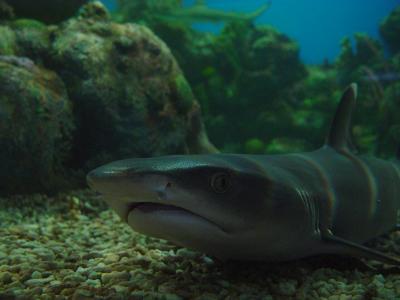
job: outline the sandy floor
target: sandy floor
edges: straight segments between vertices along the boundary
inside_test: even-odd
[[[189,299],[333,299],[400,299],[400,270],[369,271],[359,260],[339,257],[322,257],[275,265],[271,264],[220,262],[208,256],[177,247],[161,240],[146,237],[134,232],[126,225],[120,222],[117,216],[92,194],[86,191],[80,191],[52,198],[38,195],[27,197],[17,197],[0,200],[0,299],[164,299],[168,300]],[[377,247],[400,255],[400,232],[395,232],[390,237],[376,242]],[[367,262],[376,267],[383,266]]]

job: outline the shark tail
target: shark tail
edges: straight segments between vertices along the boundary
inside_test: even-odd
[[[263,14],[265,12],[270,9],[272,2],[270,1],[268,2],[255,11],[250,13],[244,16],[247,21],[252,21]]]

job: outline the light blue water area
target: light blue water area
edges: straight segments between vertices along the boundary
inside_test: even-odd
[[[400,0],[272,0],[272,8],[256,20],[258,24],[269,24],[298,41],[301,49],[301,56],[305,63],[313,64],[321,63],[326,59],[333,61],[340,52],[340,42],[344,36],[352,36],[357,32],[364,32],[375,38],[379,38],[379,24],[396,6],[400,4]],[[247,12],[255,10],[267,1],[261,0],[206,0],[208,7],[230,11],[242,11]],[[211,24],[195,24],[195,28],[202,31],[218,32],[222,25]],[[103,0],[108,6],[113,7],[115,0]],[[184,5],[188,6],[193,5],[194,0],[184,0]]]
[[[115,10],[117,5],[116,0],[102,0],[102,2],[106,5],[108,9],[112,11]]]

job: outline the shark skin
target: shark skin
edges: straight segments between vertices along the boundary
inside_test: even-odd
[[[111,163],[98,168],[88,174],[87,180],[90,187],[102,194],[112,209],[136,231],[155,237],[166,239],[178,245],[194,249],[222,259],[270,261],[275,262],[292,260],[319,254],[340,254],[377,260],[388,264],[400,266],[400,259],[366,247],[363,243],[398,228],[397,218],[400,210],[400,160],[387,161],[372,157],[355,155],[351,150],[349,138],[351,116],[357,95],[357,86],[353,83],[345,91],[337,110],[324,146],[312,152],[277,155],[210,154],[200,155],[182,155],[127,159]]]
[[[177,9],[158,14],[157,17],[158,17],[167,21],[177,21],[185,23],[216,23],[220,22],[243,21],[250,22],[260,16],[270,8],[271,4],[267,3],[255,11],[250,13],[243,13],[229,12],[208,8],[203,1],[197,1],[194,5],[190,7]]]

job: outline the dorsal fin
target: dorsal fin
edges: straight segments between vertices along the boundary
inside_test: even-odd
[[[351,144],[350,134],[351,118],[352,112],[355,106],[357,95],[357,84],[353,83],[344,91],[341,99],[336,111],[330,130],[326,143],[328,145],[336,149],[345,150],[352,148]]]

